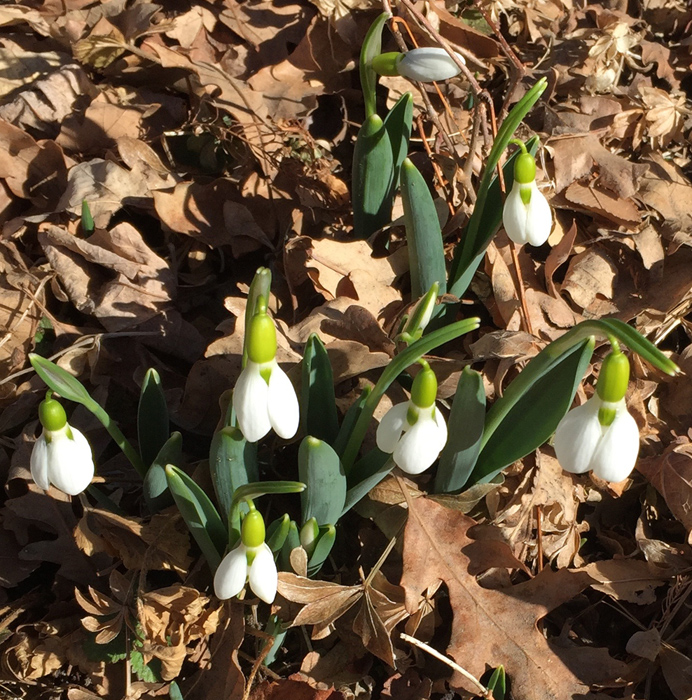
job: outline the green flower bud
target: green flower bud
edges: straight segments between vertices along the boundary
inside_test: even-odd
[[[276,329],[273,321],[266,312],[266,302],[259,302],[257,313],[252,317],[249,327],[246,332],[248,333],[248,341],[247,348],[249,361],[259,364],[263,364],[271,361],[275,359],[277,347],[276,334]]]
[[[604,402],[615,403],[620,401],[625,397],[629,381],[630,371],[630,365],[627,357],[618,349],[613,350],[603,361],[596,388],[598,395]]]
[[[249,548],[256,548],[263,544],[265,539],[265,525],[261,513],[255,509],[254,504],[250,504],[250,509],[243,520],[241,528],[241,534],[242,544]]]
[[[52,432],[62,430],[67,423],[66,413],[62,405],[57,400],[50,398],[46,398],[39,406],[39,419],[44,429]]]
[[[319,536],[319,527],[316,518],[313,517],[304,524],[300,531],[300,541],[301,545],[309,557],[311,556],[315,549]]]
[[[517,158],[514,165],[514,179],[521,184],[528,184],[534,181],[536,176],[536,165],[533,156],[527,152],[520,154]]]
[[[436,398],[438,385],[435,374],[430,368],[428,364],[425,360],[419,360],[422,367],[414,379],[411,394],[411,401],[417,408],[428,408],[434,404]]]

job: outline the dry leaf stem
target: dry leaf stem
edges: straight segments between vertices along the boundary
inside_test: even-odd
[[[425,643],[405,633],[401,633],[400,638],[419,648],[447,665],[451,668],[459,673],[476,686],[482,696],[486,698],[492,698],[491,691],[480,683],[476,678],[462,667],[453,661]]]

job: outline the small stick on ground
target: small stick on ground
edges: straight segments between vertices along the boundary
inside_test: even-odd
[[[492,700],[493,696],[491,691],[482,684],[471,674],[463,668],[447,657],[434,649],[425,643],[405,633],[401,633],[399,638],[426,652],[435,658],[441,661],[462,675],[474,685],[482,696],[488,700]]]
[[[510,241],[510,247],[516,275],[517,292],[519,296],[521,307],[524,327],[527,333],[534,335],[524,291],[524,285],[520,267],[516,244],[512,241]]]
[[[537,549],[537,567],[539,574],[543,569],[543,553],[542,530],[542,505],[536,505]]]

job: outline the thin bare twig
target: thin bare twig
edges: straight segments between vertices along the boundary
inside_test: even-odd
[[[401,633],[400,638],[419,648],[447,665],[462,675],[476,687],[481,695],[485,698],[492,699],[492,692],[487,688],[471,674],[462,667],[453,661],[425,643],[405,633]]]

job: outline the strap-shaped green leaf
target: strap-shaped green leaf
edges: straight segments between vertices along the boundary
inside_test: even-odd
[[[399,184],[401,165],[408,152],[410,138],[412,129],[413,109],[413,96],[407,92],[402,95],[385,117],[384,124],[389,136],[393,158],[393,176],[390,188],[390,195],[392,200]]]
[[[168,488],[168,482],[165,471],[166,464],[180,465],[182,461],[182,434],[176,431],[172,433],[168,439],[163,445],[148,469],[143,482],[143,495],[151,513],[157,512],[173,503],[173,498]]]
[[[141,389],[138,408],[137,423],[140,454],[145,465],[151,465],[159,452],[170,436],[169,413],[159,374],[153,367],[147,370]]]
[[[354,221],[354,234],[356,238],[366,238],[390,222],[392,205],[393,155],[389,135],[381,118],[376,113],[366,118],[358,133],[354,150],[352,176],[352,201]]]
[[[435,281],[439,284],[439,294],[444,294],[446,290],[446,271],[444,250],[438,214],[431,194],[423,177],[410,159],[405,158],[401,167],[401,188],[411,279],[411,298],[419,298],[427,292]]]
[[[325,346],[316,334],[311,334],[306,344],[303,356],[302,365],[301,398],[301,417],[303,424],[303,432],[333,445],[339,430],[334,387],[333,372]]]
[[[289,532],[290,522],[290,518],[287,513],[281,517],[276,519],[268,526],[265,541],[270,548],[274,553],[279,552],[282,548]]]
[[[371,65],[372,59],[377,55],[381,53],[381,46],[382,32],[387,19],[392,16],[389,12],[384,12],[378,16],[369,29],[365,37],[361,48],[359,68],[360,72],[361,87],[364,99],[366,118],[376,113],[376,93],[377,75]]]
[[[169,487],[178,508],[189,529],[213,572],[220,563],[228,542],[227,531],[217,511],[204,491],[186,474],[175,466],[168,464],[165,469]]]
[[[354,465],[348,480],[348,489],[342,515],[349,511],[355,505],[373,488],[389,474],[395,465],[391,455],[383,452],[376,447],[369,452]]]
[[[259,480],[259,475],[257,461],[257,443],[248,443],[239,428],[227,426],[213,434],[210,447],[209,466],[212,482],[224,522],[228,518],[236,489],[245,484]],[[228,411],[232,410],[229,404]]]
[[[342,456],[351,435],[361,413],[372,391],[372,387],[369,386],[364,388],[357,400],[353,402],[347,411],[344,417],[338,434],[333,446],[338,455]]]
[[[570,407],[593,352],[595,341],[592,337],[567,350],[546,372],[541,374],[513,405],[485,442],[469,480],[470,484],[484,483],[490,480],[503,469],[530,453],[550,438],[562,418]],[[504,395],[496,404],[506,399]]]
[[[293,550],[294,549],[301,546],[299,532],[295,521],[291,520],[289,526],[288,534],[284,542],[279,558],[280,570],[291,572],[293,571],[290,561],[290,555]]]
[[[308,435],[300,445],[298,456],[299,479],[308,486],[301,494],[302,523],[304,523],[314,517],[319,526],[337,522],[343,510],[347,490],[346,477],[338,455],[328,443]]]
[[[458,384],[448,422],[448,440],[441,454],[433,489],[434,493],[451,493],[457,491],[463,487],[476,464],[480,449],[485,420],[486,396],[481,374],[467,367],[462,371]]]
[[[448,287],[449,291],[456,296],[461,296],[466,290],[469,281],[467,272],[479,256],[483,254],[489,239],[497,230],[481,228],[481,223],[487,215],[485,212],[491,184],[499,161],[519,125],[540,97],[547,85],[547,79],[541,78],[511,110],[499,129],[490,153],[486,161],[473,212],[461,242],[455,254]]]
[[[308,561],[308,565],[307,570],[308,576],[313,576],[319,571],[332,549],[336,538],[336,531],[334,525],[328,524],[320,528],[320,534],[315,548]]]

